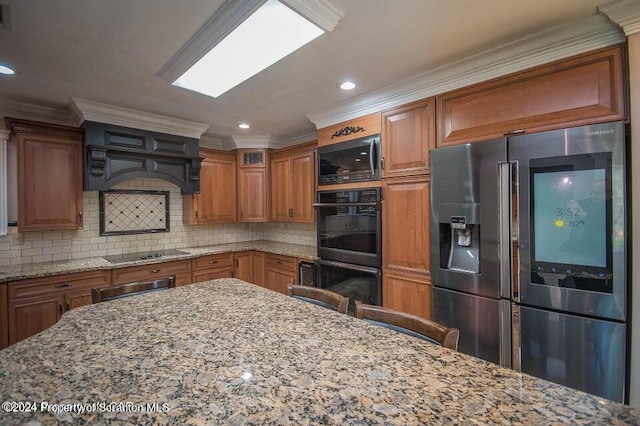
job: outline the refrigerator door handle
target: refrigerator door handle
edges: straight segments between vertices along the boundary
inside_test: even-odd
[[[499,165],[499,228],[499,266],[500,296],[507,299],[511,299],[511,282],[512,260],[511,245],[512,247],[511,228],[511,199],[512,187],[511,182],[512,168],[512,164],[508,162],[500,162]]]
[[[502,299],[499,303],[500,342],[500,365],[511,369],[513,364],[512,361],[512,328],[511,301],[507,299]]]

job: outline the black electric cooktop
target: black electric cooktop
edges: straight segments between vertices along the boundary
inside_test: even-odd
[[[163,250],[144,252],[131,253],[116,255],[103,256],[103,258],[109,262],[114,264],[118,263],[129,262],[148,259],[155,259],[170,256],[183,255],[188,253],[180,250],[174,249],[170,249],[166,250]]]

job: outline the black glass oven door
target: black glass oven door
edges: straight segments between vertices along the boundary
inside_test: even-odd
[[[323,288],[348,297],[352,300],[357,300],[367,304],[382,305],[381,273],[379,269],[319,259],[320,260],[316,260],[317,270],[318,287]]]

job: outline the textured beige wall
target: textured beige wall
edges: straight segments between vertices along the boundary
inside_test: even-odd
[[[632,317],[631,372],[630,395],[630,405],[640,408],[640,169],[637,165],[640,165],[640,32],[628,37],[631,112],[632,134],[631,133],[632,148],[630,168],[632,177],[631,185],[632,189],[632,229],[633,233],[632,240],[632,277],[631,281],[632,289]]]

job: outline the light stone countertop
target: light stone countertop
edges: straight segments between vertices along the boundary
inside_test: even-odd
[[[104,270],[158,263],[193,258],[205,255],[254,250],[275,254],[295,257],[306,260],[312,261],[317,258],[317,248],[313,246],[300,245],[261,240],[188,248],[179,248],[177,249],[188,253],[184,255],[166,256],[158,258],[113,264],[101,257],[96,257],[67,261],[37,263],[4,267],[0,267],[0,283],[24,279],[95,270]]]
[[[0,400],[36,402],[36,413],[0,412],[0,424],[52,424],[72,422],[79,424],[228,424],[378,424],[401,425],[434,424],[640,424],[640,411],[514,371],[377,326],[234,279],[221,279],[79,308],[67,312],[56,325],[0,352]],[[41,403],[58,404],[121,403],[129,412],[40,413]],[[130,408],[145,403],[167,404],[167,412],[133,412]]]

